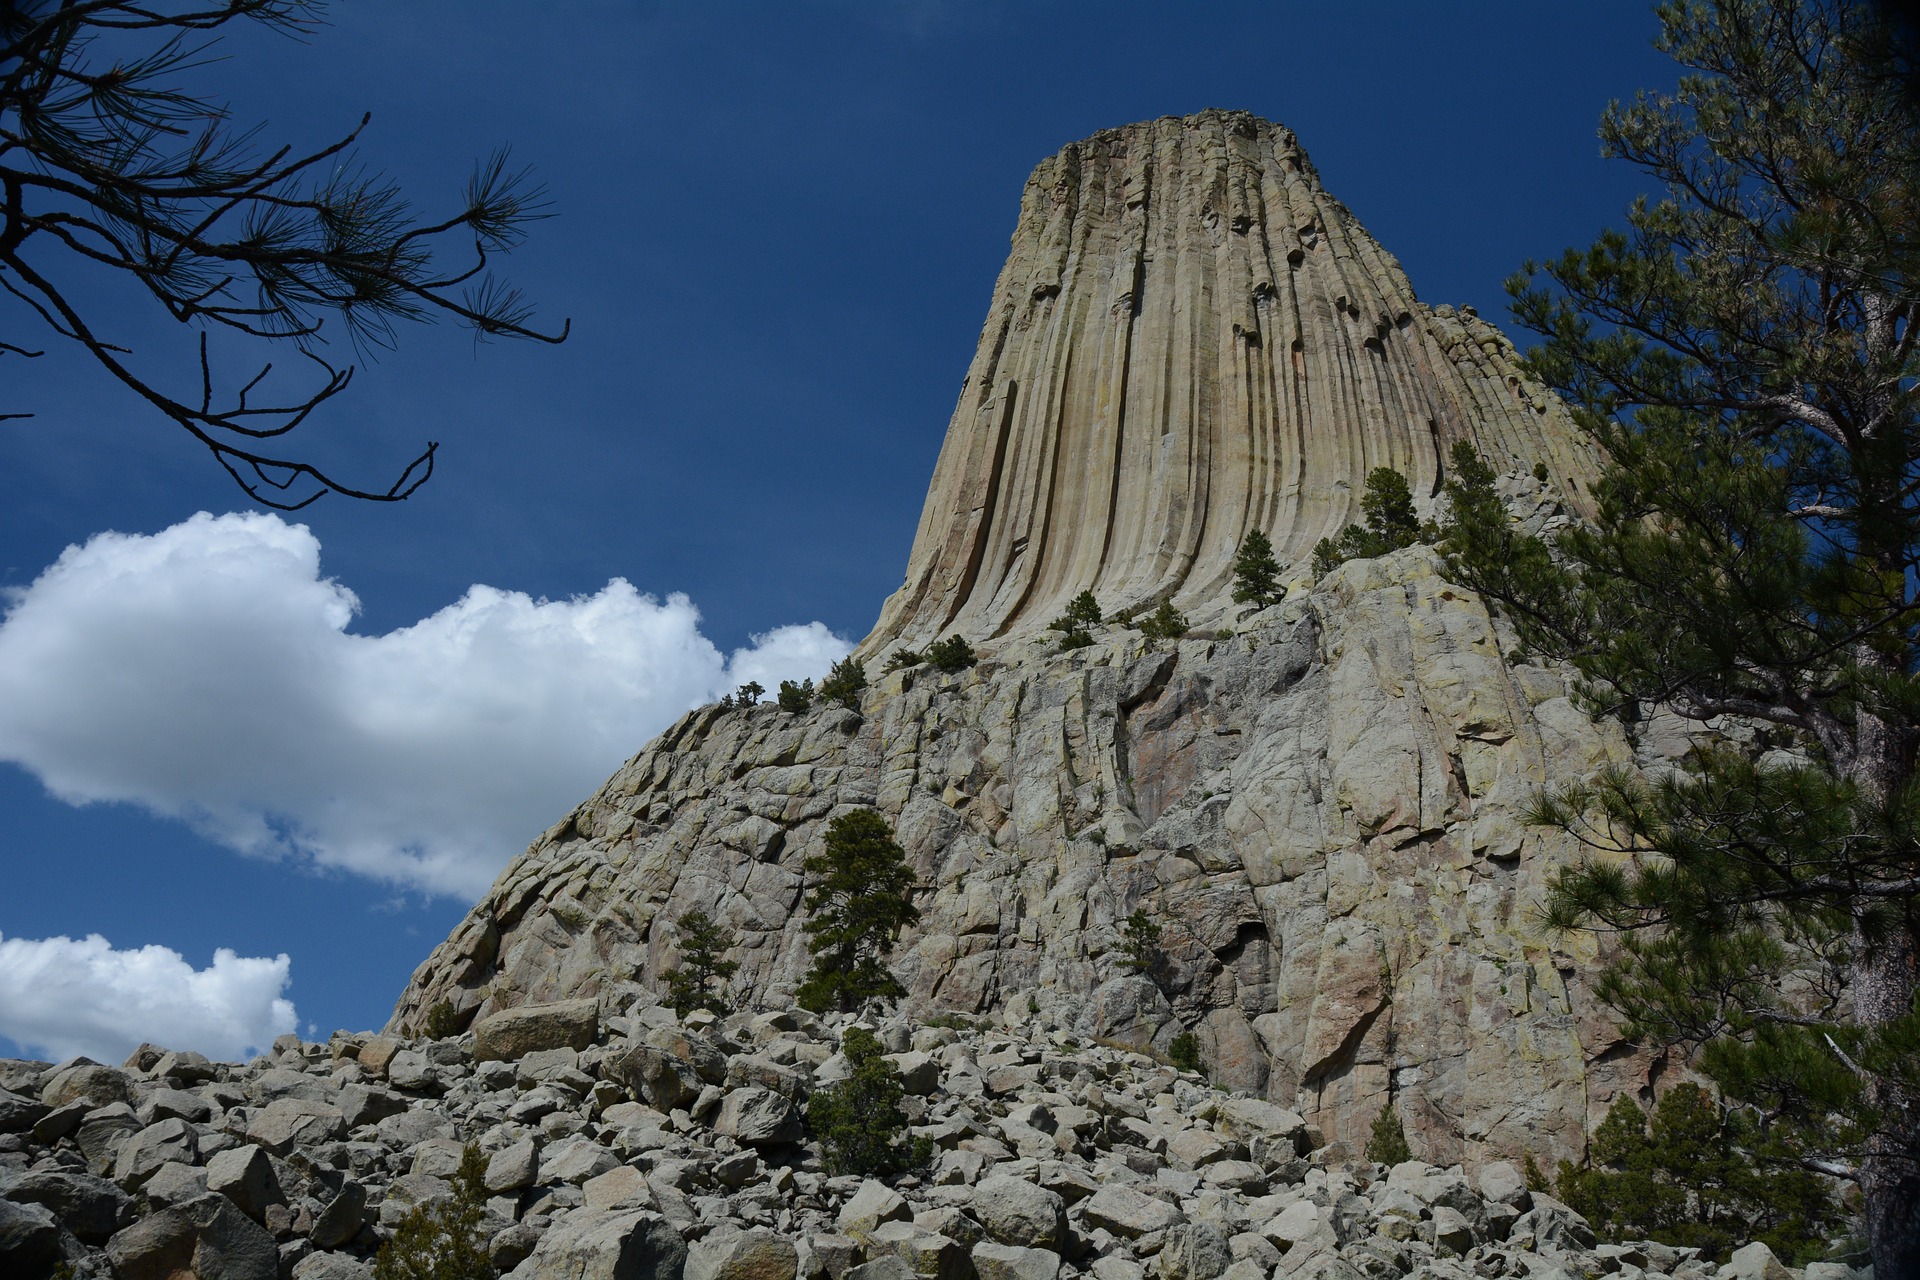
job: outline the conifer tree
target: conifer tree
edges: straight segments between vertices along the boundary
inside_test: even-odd
[[[698,908],[682,913],[675,922],[678,965],[662,974],[669,988],[669,1003],[682,1017],[697,1007],[722,1015],[730,1010],[725,997],[725,984],[738,971],[739,963],[727,958],[727,954],[738,942],[733,932]]]
[[[850,655],[834,664],[817,689],[822,700],[838,703],[854,711],[859,711],[861,693],[869,685],[864,665]]]
[[[393,1236],[380,1247],[373,1266],[373,1280],[492,1280],[495,1273],[489,1257],[484,1221],[487,1193],[484,1183],[487,1160],[476,1143],[466,1144],[448,1196],[424,1201],[410,1208],[395,1228]]]
[[[1155,610],[1139,621],[1138,625],[1141,632],[1150,642],[1177,639],[1185,635],[1189,627],[1189,619],[1174,606],[1170,600],[1162,600]]]
[[[1265,608],[1282,598],[1284,590],[1278,583],[1279,566],[1274,556],[1271,541],[1263,531],[1257,529],[1249,532],[1243,540],[1234,563],[1234,586],[1232,598],[1235,603],[1251,603],[1257,608]]]
[[[803,927],[814,961],[795,996],[802,1007],[815,1012],[854,1009],[869,999],[902,996],[906,990],[884,965],[902,929],[920,919],[910,897],[915,877],[885,821],[872,809],[856,809],[831,820],[822,854],[805,859],[803,866],[809,880],[803,904],[812,915]]]
[[[909,1122],[901,1106],[906,1090],[897,1070],[886,1060],[879,1040],[864,1027],[853,1026],[842,1037],[841,1051],[849,1067],[847,1077],[813,1091],[806,1110],[807,1126],[821,1144],[822,1163],[830,1175],[885,1176],[925,1164],[932,1154],[931,1139],[910,1137]]]
[[[1102,623],[1102,614],[1096,598],[1091,590],[1083,590],[1070,602],[1066,611],[1049,625],[1049,629],[1064,633],[1061,643],[1063,649],[1083,648],[1093,644],[1091,628]]]
[[[1597,856],[1558,881],[1551,905],[1555,924],[1625,930],[1627,956],[1600,988],[1638,1037],[1703,1048],[1699,1061],[1728,1099],[1766,1118],[1770,1139],[1812,1166],[1859,1182],[1877,1275],[1920,1275],[1920,849],[1920,575],[1920,269],[1920,124],[1888,68],[1893,48],[1870,8],[1834,0],[1719,0],[1662,6],[1660,45],[1689,70],[1676,95],[1644,95],[1604,116],[1603,147],[1654,177],[1666,196],[1634,205],[1626,228],[1510,282],[1517,319],[1542,337],[1526,367],[1564,397],[1609,458],[1592,522],[1545,543],[1510,526],[1483,467],[1450,483],[1452,515],[1444,549],[1458,578],[1499,603],[1527,648],[1578,667],[1589,707],[1635,726],[1656,706],[1710,726],[1684,772],[1649,782],[1619,771],[1544,798],[1535,817],[1586,840]],[[1750,729],[1715,739],[1712,723]]]
[[[1422,541],[1424,531],[1413,507],[1411,491],[1404,476],[1392,468],[1379,467],[1369,473],[1362,494],[1362,509],[1365,525],[1350,524],[1337,539],[1322,539],[1315,547],[1314,565],[1315,573],[1323,575],[1347,560],[1379,557]]]

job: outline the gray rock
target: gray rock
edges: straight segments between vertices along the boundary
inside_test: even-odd
[[[971,1256],[968,1249],[950,1237],[923,1229],[911,1222],[890,1222],[877,1227],[867,1239],[869,1256],[891,1253],[907,1263],[913,1272],[924,1280],[970,1280]]]
[[[247,1216],[256,1221],[263,1221],[269,1206],[284,1203],[286,1199],[268,1155],[261,1146],[250,1144],[218,1153],[209,1159],[206,1166],[206,1184],[209,1191],[226,1197]]]
[[[647,1211],[604,1213],[581,1211],[567,1215],[542,1237],[531,1254],[512,1271],[512,1280],[681,1280],[687,1252],[678,1232],[661,1216]]]
[[[397,1149],[408,1149],[434,1137],[454,1137],[455,1125],[445,1117],[423,1109],[410,1109],[381,1119],[376,1126],[380,1141],[389,1147]]]
[[[619,1165],[587,1180],[581,1187],[583,1204],[587,1209],[606,1211],[658,1207],[658,1200],[645,1176],[632,1166]]]
[[[1794,1280],[1793,1275],[1764,1242],[1754,1241],[1734,1251],[1718,1273],[1720,1280]]]
[[[31,1131],[35,1125],[47,1115],[51,1108],[43,1103],[5,1089],[0,1089],[0,1133],[22,1133]]]
[[[210,1194],[147,1216],[111,1238],[105,1248],[119,1280],[172,1280],[184,1272],[202,1280],[279,1280],[279,1252],[271,1234],[241,1213],[226,1197]]]
[[[420,1205],[448,1198],[451,1194],[451,1187],[447,1181],[424,1174],[409,1174],[392,1180],[388,1185],[378,1214],[381,1225],[389,1228],[396,1227],[411,1210]]]
[[[73,1170],[34,1169],[0,1181],[0,1198],[22,1204],[37,1204],[51,1211],[74,1236],[89,1244],[99,1244],[134,1221],[135,1209],[133,1198],[112,1181]]]
[[[906,1261],[893,1254],[889,1254],[850,1268],[844,1273],[843,1280],[916,1280],[917,1274]]]
[[[492,1238],[488,1246],[489,1259],[497,1273],[503,1274],[515,1268],[532,1253],[543,1233],[541,1228],[544,1224],[528,1221],[513,1224],[496,1233]]]
[[[337,1104],[349,1129],[368,1124],[376,1124],[389,1117],[406,1113],[409,1108],[409,1100],[386,1089],[363,1085],[350,1085],[339,1091]]]
[[[701,1083],[693,1065],[660,1048],[640,1044],[628,1050],[618,1061],[614,1069],[616,1077],[653,1107],[665,1112],[687,1106],[699,1096]]]
[[[978,1280],[1058,1280],[1062,1263],[1060,1255],[1048,1249],[1028,1248],[986,1241],[973,1245],[971,1257]]]
[[[149,1124],[162,1119],[175,1118],[198,1124],[206,1124],[211,1116],[211,1104],[200,1094],[179,1089],[160,1087],[147,1092],[136,1110],[138,1115]]]
[[[839,1212],[837,1222],[838,1231],[861,1242],[883,1223],[909,1220],[912,1214],[904,1198],[892,1189],[873,1179],[867,1179]]]
[[[486,1191],[498,1194],[533,1185],[536,1180],[539,1167],[539,1152],[534,1140],[527,1138],[495,1152],[489,1159],[483,1182]]]
[[[1487,1201],[1509,1206],[1522,1213],[1531,1208],[1531,1197],[1521,1173],[1510,1162],[1494,1161],[1482,1166],[1478,1175],[1478,1185],[1481,1196]]]
[[[1163,1244],[1156,1258],[1156,1272],[1166,1280],[1216,1280],[1234,1261],[1228,1238],[1216,1227],[1207,1223],[1183,1223],[1168,1228]]]
[[[345,1116],[339,1108],[304,1098],[284,1097],[275,1100],[248,1118],[246,1139],[282,1156],[298,1146],[312,1147],[341,1136],[346,1132]]]
[[[620,1162],[613,1152],[589,1139],[577,1137],[554,1144],[540,1154],[539,1182],[546,1184],[579,1184],[619,1166]]]
[[[74,1139],[86,1160],[89,1172],[104,1176],[111,1170],[121,1147],[141,1126],[131,1107],[124,1103],[114,1103],[90,1110],[73,1131]]]
[[[799,1141],[805,1135],[800,1117],[789,1098],[759,1086],[730,1090],[725,1096],[713,1126],[715,1132],[750,1146],[780,1145]]]
[[[970,1208],[992,1239],[1003,1244],[1059,1251],[1066,1232],[1065,1202],[1059,1194],[1018,1178],[998,1176],[983,1179],[974,1188]]]
[[[52,1264],[60,1254],[60,1227],[53,1214],[43,1206],[0,1200],[0,1270],[11,1276],[32,1276]]]
[[[32,1125],[31,1134],[33,1140],[43,1145],[51,1145],[76,1132],[86,1117],[94,1108],[90,1102],[82,1100],[51,1109]]]
[[[473,1056],[476,1061],[514,1061],[531,1052],[563,1047],[581,1050],[592,1044],[597,1036],[599,1017],[597,1000],[578,999],[547,1004],[529,1005],[503,1011],[481,1019],[473,1026],[474,1042]]]
[[[206,1169],[174,1163],[162,1166],[141,1188],[141,1195],[150,1208],[162,1208],[182,1203],[208,1193]]]
[[[922,1096],[931,1094],[938,1088],[940,1077],[939,1063],[930,1053],[917,1051],[888,1055],[886,1060],[890,1062],[900,1077],[905,1092],[910,1095]]]
[[[337,1248],[349,1242],[358,1235],[365,1221],[368,1198],[366,1190],[359,1182],[349,1179],[343,1182],[339,1191],[330,1198],[315,1219],[309,1237],[315,1247],[323,1250]]]
[[[1105,1228],[1122,1237],[1132,1238],[1167,1229],[1186,1221],[1185,1215],[1174,1207],[1123,1184],[1107,1185],[1085,1201],[1081,1210],[1089,1223]]]
[[[684,1273],[685,1280],[795,1280],[798,1268],[798,1252],[793,1242],[764,1229],[743,1231],[722,1229],[688,1247]]]
[[[134,1098],[131,1078],[126,1072],[81,1058],[55,1071],[40,1089],[40,1101],[52,1109],[77,1101],[86,1101],[96,1108],[115,1103],[131,1104]]]
[[[293,1265],[290,1274],[291,1280],[371,1280],[372,1270],[368,1264],[347,1254],[328,1252],[317,1252],[308,1255]]]
[[[129,1190],[137,1190],[162,1166],[169,1163],[199,1164],[199,1146],[194,1128],[184,1120],[173,1118],[159,1121],[133,1134],[122,1143],[115,1157],[113,1179]]]

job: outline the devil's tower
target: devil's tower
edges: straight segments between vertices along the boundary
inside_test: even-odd
[[[904,579],[862,649],[870,654],[955,632],[978,640],[1043,625],[1084,588],[1113,610],[1173,600],[1201,623],[1226,602],[1233,556],[1247,531],[1267,531],[1283,564],[1304,562],[1316,542],[1358,518],[1357,501],[1367,472],[1383,465],[1402,471],[1418,495],[1437,492],[1448,447],[1466,438],[1490,458],[1542,461],[1563,486],[1577,490],[1591,464],[1558,403],[1524,384],[1503,339],[1489,325],[1420,304],[1399,266],[1323,188],[1291,131],[1243,113],[1212,111],[1105,131],[1042,162],[1028,181],[1008,258],[933,478]]]
[[[1313,544],[1353,520],[1367,471],[1393,465],[1429,500],[1450,444],[1466,438],[1493,462],[1514,515],[1536,528],[1582,508],[1592,465],[1559,402],[1521,377],[1505,338],[1473,316],[1419,304],[1396,265],[1324,191],[1288,131],[1242,114],[1212,112],[1106,132],[1043,163],[1027,188],[1011,255],[934,478],[905,579],[860,650],[873,682],[852,707],[707,706],[691,711],[525,851],[417,972],[393,1015],[397,1029],[587,995],[616,1010],[657,1001],[682,914],[698,908],[737,934],[735,1002],[784,1005],[807,969],[804,863],[837,813],[872,807],[892,826],[915,871],[921,919],[890,958],[916,1016],[941,1011],[1034,1023],[1071,1045],[1090,1037],[1163,1050],[1191,1033],[1214,1082],[1280,1099],[1355,1151],[1383,1106],[1394,1105],[1429,1161],[1575,1157],[1613,1095],[1647,1085],[1649,1067],[1592,997],[1593,939],[1545,932],[1538,911],[1553,875],[1580,851],[1524,819],[1538,788],[1635,761],[1619,728],[1583,717],[1562,673],[1515,656],[1482,601],[1448,580],[1431,547],[1349,562],[1314,583],[1305,566]],[[1109,613],[1171,597],[1195,625],[1184,640],[1156,645],[1122,625],[1095,627],[1091,646],[1064,651],[1045,624],[1083,588]],[[1293,578],[1288,599],[1257,612],[1230,603],[1230,560],[1249,530],[1267,530]],[[880,659],[958,632],[982,658],[956,673]],[[1163,925],[1160,960],[1148,975],[1125,963],[1123,922],[1137,910]]]

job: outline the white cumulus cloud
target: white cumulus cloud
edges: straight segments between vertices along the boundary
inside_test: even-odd
[[[199,515],[151,536],[104,533],[66,551],[28,587],[13,591],[0,634],[0,758],[23,766],[66,803],[127,802],[188,822],[219,843],[250,854],[299,857],[421,890],[477,897],[508,859],[680,714],[751,678],[765,685],[821,674],[850,647],[819,623],[775,628],[728,658],[700,633],[698,609],[681,593],[659,600],[616,578],[591,596],[552,601],[481,585],[422,621],[378,636],[348,630],[360,604],[348,587],[321,575],[320,544],[308,528],[268,514]]]
[[[0,1032],[27,1050],[57,1061],[80,1055],[116,1065],[142,1042],[199,1052],[217,1060],[240,1060],[270,1045],[274,1038],[296,1029],[296,1008],[282,995],[289,982],[289,957],[245,958],[224,947],[215,952],[210,966],[196,970],[180,953],[158,945],[116,951],[106,939],[96,934],[78,940],[63,936],[34,940],[0,936]]]

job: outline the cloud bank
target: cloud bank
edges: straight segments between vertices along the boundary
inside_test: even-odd
[[[275,1037],[295,1030],[296,1008],[281,996],[289,981],[289,957],[244,958],[222,947],[207,968],[197,970],[177,952],[159,945],[119,951],[97,934],[78,940],[63,936],[36,940],[0,937],[0,1032],[29,1051],[56,1061],[79,1055],[118,1065],[142,1042],[197,1051],[217,1060],[240,1060],[269,1046]]]
[[[308,528],[267,514],[200,515],[151,536],[104,533],[66,551],[28,587],[14,591],[0,632],[0,757],[27,769],[66,803],[126,802],[187,822],[218,843],[249,854],[299,857],[403,886],[475,898],[515,853],[680,714],[751,678],[772,689],[780,679],[819,676],[850,647],[819,623],[777,628],[727,658],[698,631],[698,609],[681,593],[659,600],[616,578],[594,595],[556,602],[476,584],[458,601],[410,626],[372,637],[348,631],[359,601],[347,587],[320,574],[320,544]]]

